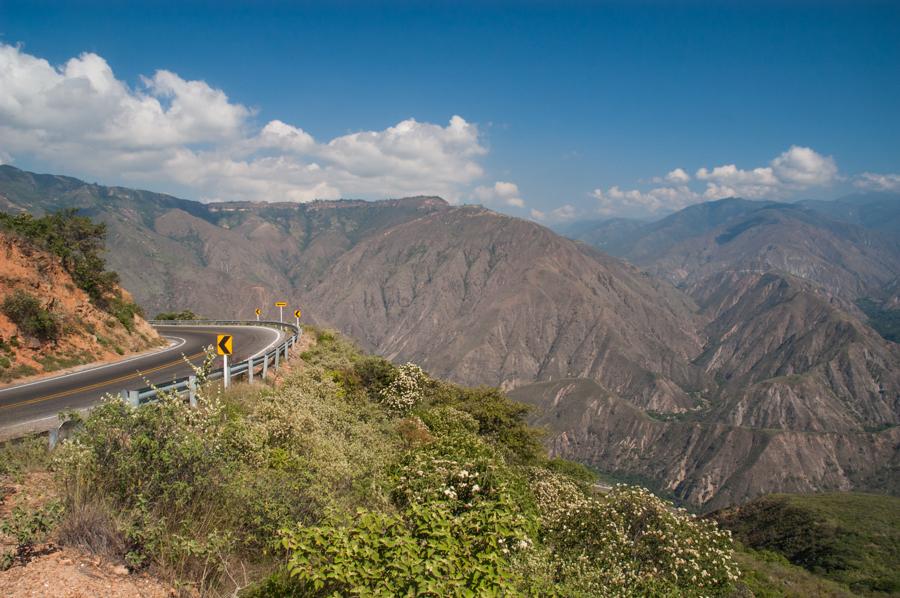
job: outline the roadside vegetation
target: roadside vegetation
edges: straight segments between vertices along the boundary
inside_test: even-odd
[[[53,313],[42,307],[41,303],[37,298],[25,291],[18,289],[5,298],[0,306],[3,312],[17,327],[24,335],[36,338],[43,342],[56,340],[60,333],[61,327],[58,319]]]
[[[397,366],[364,354],[336,334],[307,331],[318,339],[274,386],[238,386],[224,394],[207,385],[196,409],[173,397],[134,409],[114,399],[93,410],[78,434],[54,452],[51,466],[58,484],[61,508],[54,533],[59,542],[126,562],[132,570],[150,570],[206,595],[239,593],[244,596],[423,595],[437,596],[506,595],[561,596],[729,596],[740,578],[729,534],[637,487],[620,485],[605,494],[597,493],[592,473],[575,463],[548,459],[541,446],[541,433],[525,423],[527,409],[493,388],[466,388],[434,379],[413,364]]]

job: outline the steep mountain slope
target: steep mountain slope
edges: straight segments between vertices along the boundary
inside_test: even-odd
[[[900,360],[900,346],[886,341],[856,318],[840,310],[833,299],[807,282],[780,273],[738,274],[729,272],[715,276],[694,293],[704,314],[714,319],[705,328],[711,343],[695,362],[721,380],[716,420],[749,427],[817,431],[861,431],[900,423],[900,372],[896,367]]]
[[[696,294],[707,340],[705,349],[693,362],[717,381],[710,392],[697,392],[694,406],[680,413],[662,413],[627,400],[592,380],[573,378],[514,389],[513,397],[536,406],[535,421],[549,429],[552,452],[618,476],[638,479],[688,502],[710,508],[741,501],[769,491],[801,492],[858,488],[900,490],[890,482],[900,468],[900,347],[883,339],[857,318],[842,311],[828,294],[805,281],[781,273],[748,274],[726,272],[707,282]]]
[[[112,315],[96,307],[85,292],[77,287],[71,276],[62,266],[58,257],[38,249],[23,239],[0,230],[0,342],[0,383],[35,374],[92,362],[117,358],[121,355],[164,344],[154,330],[139,315],[130,319],[127,326]]]
[[[546,228],[479,208],[463,207],[427,215],[364,241],[341,257],[327,273],[326,281],[306,296],[318,315],[394,359],[415,359],[432,371],[468,383],[502,384],[509,387],[536,380],[573,376],[593,378],[642,405],[669,411],[693,403],[684,391],[703,385],[703,377],[688,363],[702,347],[690,302],[665,284],[660,284],[622,263],[557,236]]]
[[[581,462],[617,477],[642,483],[706,510],[719,508],[771,492],[815,492],[824,490],[878,489],[898,493],[897,480],[900,473],[900,427],[895,426],[876,433],[827,433],[764,429],[710,422],[654,417],[625,400],[616,397],[592,380],[570,379],[536,384],[512,390],[511,398],[535,405],[534,423],[550,429],[549,446],[552,454]]]

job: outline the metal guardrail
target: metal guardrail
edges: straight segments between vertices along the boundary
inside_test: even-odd
[[[302,329],[294,324],[272,321],[206,320],[149,320],[148,323],[154,326],[162,325],[171,326],[255,326],[284,328],[294,333],[276,347],[262,355],[229,366],[229,379],[245,377],[251,384],[258,375],[265,381],[270,367],[278,369],[281,359],[287,359],[290,349],[298,342],[302,335]],[[193,375],[175,379],[167,383],[136,389],[122,389],[121,394],[125,401],[135,406],[155,400],[160,393],[175,392],[188,395],[192,405],[196,404],[197,376]],[[206,381],[222,379],[224,375],[224,369],[220,368],[207,373]]]
[[[287,359],[289,352],[301,338],[302,330],[298,325],[272,321],[210,320],[149,320],[150,325],[183,326],[251,326],[276,327],[289,330],[292,334],[276,347],[260,356],[248,359],[229,367],[229,375],[231,379],[244,376],[251,384],[258,375],[262,381],[266,379],[270,367],[277,370],[282,359]],[[120,394],[125,401],[134,406],[156,400],[159,394],[174,391],[181,395],[187,394],[192,406],[196,406],[196,395],[198,388],[198,377],[193,375],[174,379],[170,382],[136,389],[123,389]],[[66,428],[71,422],[61,422],[39,431],[48,432],[49,447],[52,451],[63,438],[72,433],[72,428]],[[205,381],[222,379],[224,375],[223,367],[207,373]],[[18,436],[36,432],[28,430]]]

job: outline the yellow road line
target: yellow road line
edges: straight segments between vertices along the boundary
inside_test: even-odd
[[[184,362],[182,358],[147,370],[139,371],[112,379],[82,387],[59,392],[54,394],[43,397],[39,397],[8,405],[0,406],[0,411],[7,409],[34,404],[76,393],[92,390],[118,382],[136,378],[140,378],[147,374],[153,373]],[[204,351],[199,352],[187,357],[188,360],[204,355]]]

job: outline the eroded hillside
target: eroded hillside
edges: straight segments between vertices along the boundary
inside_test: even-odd
[[[96,306],[86,292],[77,286],[71,275],[63,268],[59,257],[42,250],[14,234],[0,230],[0,327],[0,382],[7,382],[27,376],[96,361],[107,360],[162,344],[156,332],[138,315],[126,312],[117,316]],[[130,297],[121,290],[123,302],[130,303]]]

